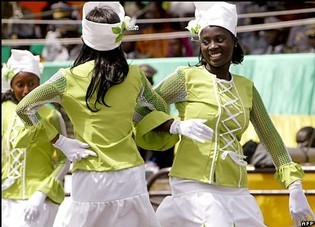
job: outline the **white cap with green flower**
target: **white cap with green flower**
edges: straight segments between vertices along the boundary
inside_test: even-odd
[[[238,20],[237,16],[236,5],[225,2],[194,2],[195,7],[195,19],[190,21],[186,28],[193,34],[197,34],[199,37],[202,29],[208,26],[219,26],[229,30],[235,37],[236,35],[237,20]]]
[[[93,49],[100,51],[106,51],[114,49],[118,47],[121,43],[123,36],[124,30],[136,30],[138,27],[131,23],[131,17],[125,16],[125,12],[123,6],[118,2],[99,2],[89,2],[85,3],[83,7],[82,28],[82,37],[85,44]],[[90,21],[86,19],[86,15],[96,7],[108,7],[113,9],[118,15],[120,19],[119,23],[112,24],[98,23]]]
[[[41,75],[40,60],[40,59],[39,55],[34,56],[30,51],[26,50],[12,49],[11,51],[11,55],[7,62],[2,65],[2,91],[4,91],[8,89],[10,89],[11,80],[12,80],[14,76],[20,72],[27,72],[32,73],[38,77],[39,79]]]

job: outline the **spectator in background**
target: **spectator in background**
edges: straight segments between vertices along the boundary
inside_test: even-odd
[[[79,52],[82,46],[81,44],[63,44],[58,40],[61,38],[78,38],[82,35],[79,30],[79,24],[77,25],[68,24],[59,24],[49,25],[47,29],[46,40],[46,44],[43,49],[42,56],[43,60],[48,61],[63,61],[74,60]],[[67,3],[61,1],[51,5],[52,14],[53,20],[80,20],[79,12],[71,5]]]
[[[42,8],[41,13],[41,19],[44,20],[52,20],[54,19],[53,15],[53,11],[51,7],[52,5],[57,3],[61,1],[55,0],[50,1],[46,2],[46,5]],[[39,25],[40,29],[40,38],[45,38],[47,34],[48,31],[51,30],[51,29],[53,25],[47,24],[41,24]]]
[[[315,164],[315,128],[311,126],[302,127],[297,133],[296,136],[297,148],[287,148],[288,151],[294,162],[303,164],[311,162]],[[244,154],[246,157],[246,162],[253,165],[257,168],[274,168],[272,157],[265,147],[262,143],[251,140],[243,145]]]
[[[291,48],[293,53],[297,53],[308,52],[308,43],[307,38],[305,35],[305,29],[310,25],[301,24],[303,25],[298,25],[290,27],[289,26],[290,31],[288,36],[287,45]],[[314,3],[315,2],[302,0],[303,1],[283,1],[284,6],[285,10],[296,10],[313,8],[314,7]],[[314,18],[315,16],[315,12],[309,12],[307,13],[287,14],[279,16],[284,20],[286,21],[293,20],[301,20],[309,18]]]
[[[168,45],[168,52],[167,57],[189,57],[194,56],[194,51],[192,43],[189,38],[173,38],[175,39],[170,39]]]
[[[176,48],[174,45],[177,45],[177,52],[175,49],[174,53],[171,49],[168,57],[184,57],[197,56],[198,54],[199,53],[195,52],[198,48],[197,49],[198,44],[197,43],[192,41],[189,37],[185,38],[177,38],[179,39],[173,38],[175,39],[170,40],[170,44],[171,48]],[[169,14],[176,18],[180,18],[193,17],[194,15],[195,6],[194,6],[193,2],[170,2],[167,11]],[[185,30],[185,28],[187,24],[186,22],[178,22],[181,30]],[[182,46],[182,50],[180,52],[179,49],[179,45]]]
[[[195,6],[194,6],[193,2],[186,2],[182,1],[182,2],[171,1],[168,7],[167,12],[175,17],[193,17],[194,15]],[[181,23],[182,27],[184,28],[186,23]]]
[[[293,51],[286,45],[289,32],[289,28],[276,28],[274,29],[269,29],[262,32],[264,38],[268,46],[267,46],[265,50],[261,51],[263,52],[257,54],[277,54],[290,53]],[[274,23],[282,21],[276,17],[266,17],[264,21],[264,23]]]
[[[134,41],[124,41],[121,43],[121,47],[125,54],[127,59],[132,59],[143,58],[144,56],[144,55],[139,53],[136,49],[136,42]],[[136,31],[126,31],[126,35],[132,35],[136,33]]]
[[[36,28],[35,24],[29,23],[28,24],[10,23],[7,27],[8,38],[13,40],[18,39],[31,39],[38,38],[36,34],[35,29]],[[35,19],[32,15],[32,11],[21,6],[19,2],[15,2],[10,2],[10,3],[12,7],[8,8],[2,8],[2,11],[8,9],[10,12],[12,8],[13,15],[9,18],[12,19],[22,19],[20,20],[29,19]],[[20,46],[15,46],[15,49],[18,49],[29,50],[30,46],[31,45],[18,45]]]
[[[169,39],[160,39],[156,40],[148,40],[136,41],[135,50],[144,57],[153,58],[162,58],[168,56],[169,46]],[[141,34],[151,34],[164,33],[176,31],[180,30],[180,26],[170,22],[164,22],[162,23],[156,23],[140,24],[140,30]],[[170,18],[172,17],[167,12],[162,6],[163,2],[149,2],[144,9],[144,19],[153,19]]]
[[[313,25],[308,25],[306,28],[305,33],[306,38],[307,36],[307,47],[303,50],[300,52],[311,53],[315,53],[315,24],[311,24]]]
[[[13,4],[17,4],[16,3],[10,2],[1,1],[1,15],[2,19],[6,19],[14,17],[13,16]],[[13,26],[6,23],[1,23],[1,38],[3,39],[7,39],[11,36],[9,36],[10,26]]]
[[[291,48],[293,53],[300,53],[306,51],[308,45],[307,40],[306,34],[305,33],[306,25],[298,25],[300,26],[295,26],[290,28],[290,32],[289,33],[287,42],[287,46]]]
[[[311,126],[304,126],[306,127],[302,127],[297,133],[296,137],[296,141],[298,144],[298,149],[300,149],[304,154],[306,163],[315,163],[315,128]]]
[[[242,45],[244,49],[245,54],[252,55],[259,54],[263,52],[267,47],[267,44],[262,34],[262,31],[258,30],[258,31],[243,32],[238,35],[239,41]],[[235,2],[235,3],[237,7],[237,13],[240,14],[246,14],[250,13],[255,12],[259,13],[267,11],[267,7],[266,2],[258,1],[246,1],[242,2]],[[258,24],[263,24],[264,22],[264,18],[260,17],[247,17],[243,18],[239,18],[238,21],[238,26],[244,26]]]
[[[123,6],[125,10],[127,16],[132,17],[141,18],[142,13],[145,13],[142,11],[147,3],[148,2],[138,1],[121,1],[121,3]]]

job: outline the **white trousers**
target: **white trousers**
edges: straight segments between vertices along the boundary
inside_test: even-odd
[[[265,227],[262,214],[256,201],[247,188],[230,188],[207,184],[175,178],[170,178],[170,183],[172,190],[172,195],[165,198],[157,209],[156,213],[162,227],[173,227],[175,226],[190,227]]]

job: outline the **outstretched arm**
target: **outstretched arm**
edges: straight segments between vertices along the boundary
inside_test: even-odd
[[[301,181],[304,175],[303,171],[299,165],[293,162],[279,134],[273,124],[268,114],[261,98],[258,92],[254,86],[253,95],[253,104],[251,114],[251,121],[261,141],[266,147],[268,151],[271,155],[277,171],[275,175],[277,181],[284,187],[289,189],[290,193],[289,204],[289,208],[292,220],[294,220],[298,226],[300,225],[302,220],[306,221],[309,220],[315,220],[315,217],[310,207],[303,191]]]

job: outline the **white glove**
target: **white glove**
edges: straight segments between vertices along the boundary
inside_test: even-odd
[[[311,220],[315,221],[315,217],[309,205],[306,197],[303,191],[302,186],[300,181],[298,180],[289,185],[289,193],[290,191],[289,204],[290,213],[292,220],[296,223],[297,227],[301,225],[301,221],[306,221]],[[309,219],[309,215],[310,215],[312,219]]]
[[[98,155],[96,153],[90,150],[86,149],[87,147],[88,149],[89,145],[78,140],[74,139],[68,138],[62,135],[59,135],[59,137],[57,141],[53,144],[53,146],[61,150],[71,162],[74,162],[79,161],[83,158],[87,158],[89,155],[97,157],[96,156]]]
[[[37,191],[28,199],[26,207],[24,209],[24,220],[29,223],[32,222],[37,221],[35,220],[39,217],[40,211],[42,208],[43,204],[46,198],[46,194],[40,191]]]
[[[213,136],[213,130],[203,123],[207,121],[206,119],[190,119],[188,120],[182,121],[178,120],[174,120],[169,130],[171,134],[180,134],[195,140],[201,143],[205,143],[204,139],[209,140],[211,140]]]

